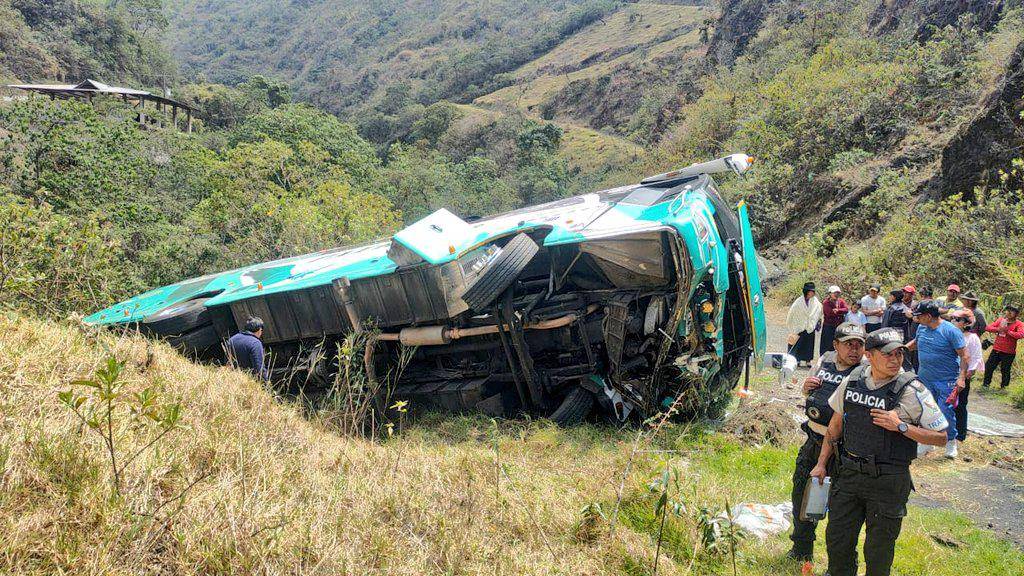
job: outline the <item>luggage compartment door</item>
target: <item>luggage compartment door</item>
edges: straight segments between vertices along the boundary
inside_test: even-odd
[[[741,233],[741,241],[743,264],[742,293],[744,297],[744,302],[751,325],[751,335],[754,364],[759,370],[762,366],[766,348],[766,340],[767,336],[763,297],[758,258],[755,247],[746,204],[742,200],[737,208]]]

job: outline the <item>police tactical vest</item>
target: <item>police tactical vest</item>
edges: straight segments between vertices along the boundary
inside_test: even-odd
[[[867,367],[860,366],[851,373],[844,396],[844,420],[843,435],[844,449],[853,456],[870,459],[876,463],[906,466],[916,457],[918,443],[896,431],[890,431],[874,424],[870,411],[875,408],[886,410],[892,410],[897,406],[905,388],[918,377],[912,372],[903,372],[892,382],[876,390],[870,390],[867,386]]]
[[[818,371],[813,375],[821,380],[821,385],[808,396],[805,403],[805,413],[809,420],[827,427],[833,415],[833,411],[828,402],[830,397],[845,377],[852,373],[856,366],[841,371],[836,364],[836,352],[831,351],[821,355]]]

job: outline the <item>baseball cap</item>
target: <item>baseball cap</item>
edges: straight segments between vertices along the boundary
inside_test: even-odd
[[[940,306],[933,300],[925,300],[920,302],[917,306],[915,306],[912,313],[915,317],[920,315],[927,314],[936,317],[940,317]]]
[[[905,348],[902,331],[895,328],[882,328],[868,334],[865,343],[865,349],[868,350],[880,349],[883,353],[889,353],[900,348]]]
[[[916,293],[916,290],[914,286],[909,284],[905,286],[904,286],[902,290],[903,292],[912,294]]]
[[[875,283],[870,285],[869,290],[881,291],[881,287],[880,284]]]
[[[834,340],[839,341],[845,341],[853,339],[857,339],[863,342],[867,339],[867,335],[864,329],[861,325],[850,322],[844,322],[836,328]]]
[[[961,292],[960,286],[954,283],[947,286],[947,291],[952,291]]]
[[[831,285],[828,290],[828,293],[832,293],[841,292],[841,290],[839,286],[835,285]]]

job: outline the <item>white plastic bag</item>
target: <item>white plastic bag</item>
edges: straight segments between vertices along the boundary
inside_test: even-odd
[[[785,532],[790,528],[792,515],[792,502],[786,502],[774,505],[751,503],[740,503],[731,507],[732,513],[732,522],[749,534],[762,540],[770,536]],[[724,511],[721,516],[725,517]]]

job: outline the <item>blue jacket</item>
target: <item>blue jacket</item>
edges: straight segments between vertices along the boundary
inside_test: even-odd
[[[262,341],[250,332],[242,331],[232,336],[228,342],[237,367],[247,370],[260,379],[269,379],[269,373],[264,364],[264,349]]]

